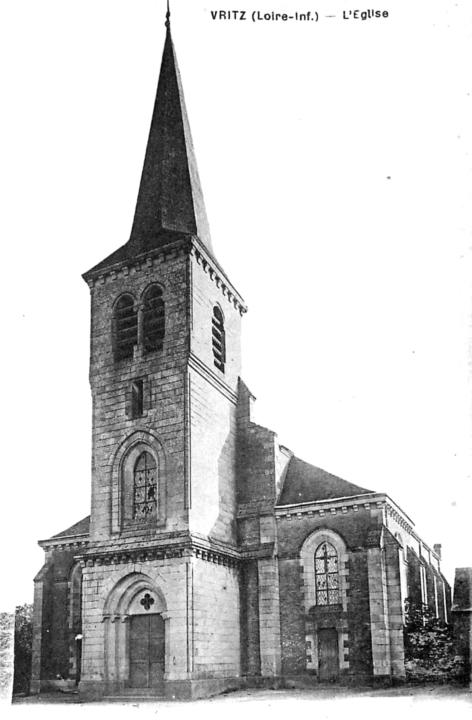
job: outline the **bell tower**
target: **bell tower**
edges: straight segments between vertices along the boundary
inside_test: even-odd
[[[236,496],[235,453],[237,383],[240,372],[240,322],[246,306],[214,255],[168,15],[165,45],[130,241],[83,275],[91,290],[91,344],[90,377],[93,400],[93,441],[91,541],[153,536],[164,533],[195,533],[234,545]]]
[[[133,224],[128,242],[83,275],[91,290],[91,341],[90,380],[93,400],[92,507],[88,546],[81,556],[83,572],[83,670],[79,691],[86,697],[139,691],[175,697],[194,697],[228,687],[240,674],[240,597],[236,518],[237,512],[236,413],[240,360],[240,333],[245,304],[216,259],[211,240],[168,14],[165,44]],[[143,657],[141,647],[155,648]]]

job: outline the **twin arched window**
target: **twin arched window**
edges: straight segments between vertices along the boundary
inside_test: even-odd
[[[220,371],[224,372],[226,360],[226,345],[224,321],[223,315],[221,309],[216,305],[213,310],[212,327],[212,344],[214,364]]]
[[[316,550],[314,558],[315,568],[315,578],[316,600],[316,605],[335,605],[339,603],[339,582],[338,555],[334,546],[327,542],[323,542]]]
[[[120,360],[133,357],[134,345],[141,345],[146,353],[162,349],[165,332],[165,307],[162,290],[159,286],[153,285],[144,293],[140,310],[138,311],[133,296],[129,294],[121,296],[115,306],[114,315],[114,337],[115,359]],[[139,315],[142,311],[142,322],[139,322]]]
[[[156,461],[149,452],[145,451],[140,454],[135,463],[133,477],[133,518],[136,520],[149,520],[157,516],[157,470]]]

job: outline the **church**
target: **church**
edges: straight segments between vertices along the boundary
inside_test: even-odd
[[[247,306],[216,258],[209,230],[168,15],[166,39],[132,231],[128,242],[83,275],[91,294],[90,382],[93,402],[91,515],[41,543],[46,562],[35,578],[32,693],[60,686],[77,686],[82,699],[155,697],[194,699],[241,687],[290,687],[328,683],[365,684],[402,682],[405,678],[403,632],[406,602],[428,606],[440,619],[449,620],[451,590],[441,571],[441,545],[427,546],[416,533],[413,521],[386,493],[360,487],[301,460],[279,442],[276,433],[252,421],[253,396],[241,378],[241,325]]]

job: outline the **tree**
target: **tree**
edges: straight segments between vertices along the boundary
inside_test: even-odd
[[[25,604],[16,608],[15,617],[14,652],[14,672],[13,693],[29,692],[31,676],[32,644],[33,626],[32,627],[33,611],[33,604]]]
[[[440,682],[461,681],[464,670],[462,661],[456,654],[453,641],[452,626],[437,618],[430,608],[426,605],[412,603],[408,598],[405,603],[406,614],[404,631],[405,665],[408,679],[415,681],[431,681]]]
[[[0,615],[0,700],[5,700],[11,697],[12,669],[13,651],[14,619],[13,613],[3,611]]]

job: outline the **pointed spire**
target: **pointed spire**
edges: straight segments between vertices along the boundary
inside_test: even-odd
[[[168,231],[197,235],[209,252],[213,254],[209,229],[184,99],[183,91],[170,29],[170,9],[167,1],[166,26],[166,36],[156,97],[129,246],[133,253],[140,253],[158,247],[164,242],[163,235]]]

